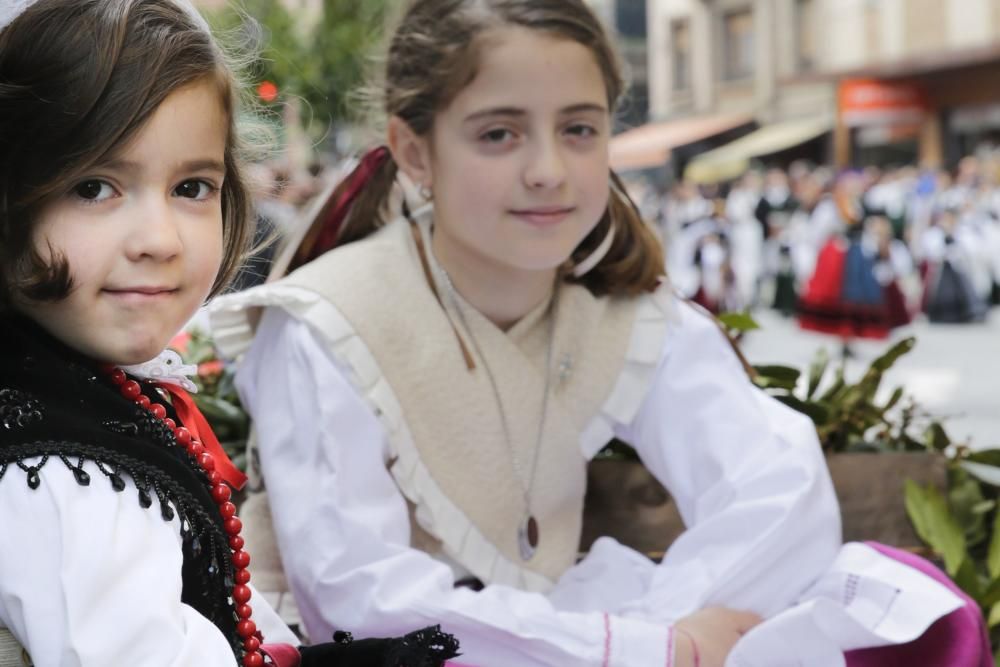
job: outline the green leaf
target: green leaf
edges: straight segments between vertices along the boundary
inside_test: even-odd
[[[1000,602],[993,604],[990,610],[987,621],[988,627],[992,628],[1000,624]]]
[[[965,460],[958,463],[961,468],[978,479],[993,486],[1000,487],[1000,467],[993,465],[984,464],[969,460]]]
[[[979,503],[978,503],[972,507],[972,512],[979,514],[984,514],[989,512],[996,508],[997,505],[995,500],[985,500]]]
[[[802,373],[797,368],[780,365],[755,365],[753,366],[759,375],[775,379],[796,382]]]
[[[776,396],[774,398],[795,410],[808,416],[817,425],[825,424],[829,418],[829,412],[828,408],[819,403],[811,401],[803,401],[792,395]]]
[[[820,401],[828,401],[832,402],[836,400],[839,394],[845,389],[846,385],[844,378],[844,366],[842,363],[835,372],[834,380],[830,387],[820,396]]]
[[[939,491],[932,486],[922,487],[908,478],[905,482],[905,506],[914,528],[921,539],[943,558],[946,570],[951,577],[955,577],[967,556],[965,539],[963,531],[949,510],[946,501]]]
[[[729,312],[718,315],[717,318],[728,330],[733,331],[744,332],[759,329],[759,325],[748,312]]]
[[[899,401],[903,397],[904,393],[903,387],[897,387],[892,394],[887,402],[882,409],[883,414],[888,411],[892,409]]]
[[[991,578],[1000,582],[1000,512],[996,512],[992,526],[991,537],[987,557],[987,569]]]
[[[1000,601],[1000,578],[995,578],[985,588],[977,599],[977,602],[984,608],[988,608]]]
[[[829,364],[829,355],[825,347],[819,349],[810,365],[808,373],[808,384],[806,396],[807,399],[812,398],[816,391],[825,374]]]
[[[973,559],[967,556],[962,562],[956,574],[953,578],[956,584],[972,598],[977,599],[981,597],[983,591],[982,584]]]
[[[796,386],[796,382],[778,378],[770,377],[762,375],[758,375],[752,379],[755,385],[763,389],[778,389],[790,392],[794,390]]]
[[[890,368],[899,358],[912,350],[916,343],[916,338],[911,336],[902,340],[897,343],[875,360],[871,364],[869,372],[875,371],[880,374]]]
[[[972,452],[967,456],[967,460],[994,466],[1000,466],[1000,449],[985,449]]]
[[[947,494],[948,503],[953,515],[963,530],[967,545],[974,546],[984,542],[987,537],[987,527],[985,517],[980,513],[975,512],[974,508],[985,500],[979,482],[963,470],[959,468],[952,467],[949,471],[949,478]]]
[[[924,439],[928,448],[938,451],[944,451],[951,442],[943,426],[940,422],[934,421],[927,428],[924,434]]]

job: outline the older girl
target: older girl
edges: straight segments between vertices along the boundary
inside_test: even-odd
[[[227,299],[215,319],[220,340],[234,350],[251,335],[247,309],[266,306],[238,381],[255,421],[281,557],[309,633],[322,637],[339,622],[354,630],[397,629],[437,618],[462,640],[466,662],[485,666],[840,665],[846,648],[913,639],[938,617],[961,604],[940,585],[860,544],[841,548],[837,503],[811,422],[755,390],[726,339],[707,315],[675,298],[662,276],[663,254],[608,167],[608,140],[622,83],[606,34],[582,0],[419,0],[412,2],[391,42],[383,86],[387,146],[371,151],[320,212],[293,265],[338,245],[277,282]],[[587,460],[615,435],[631,443],[675,499],[689,527],[658,564],[607,538],[577,565]],[[395,181],[413,186],[398,208]]]

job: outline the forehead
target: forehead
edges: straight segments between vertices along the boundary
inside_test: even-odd
[[[169,166],[172,160],[182,161],[193,153],[209,155],[221,158],[225,150],[228,136],[228,117],[222,97],[215,82],[209,79],[202,79],[171,92],[156,109],[130,141],[116,152],[116,157],[151,161],[162,166]]]
[[[592,104],[607,108],[607,92],[601,69],[592,50],[577,41],[528,28],[508,26],[492,30],[480,37],[477,72],[471,83],[461,90],[449,106],[448,111],[462,115],[493,107],[517,107],[530,111],[549,111],[580,104]]]

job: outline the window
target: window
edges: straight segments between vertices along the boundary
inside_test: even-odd
[[[815,13],[815,0],[795,0],[794,6],[795,46],[795,63],[797,71],[808,71],[814,68],[816,63],[816,45],[815,36],[816,32]]]
[[[690,30],[688,20],[673,20],[670,25],[670,42],[672,69],[672,86],[675,91],[686,91],[691,85]]]
[[[753,75],[754,61],[753,14],[751,8],[747,8],[725,12],[722,16],[723,49],[722,71],[723,79],[732,80],[749,78]]]

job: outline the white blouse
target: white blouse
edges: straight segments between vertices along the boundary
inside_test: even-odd
[[[633,421],[616,425],[617,436],[635,446],[646,467],[669,489],[689,529],[671,545],[660,565],[609,538],[601,538],[582,562],[569,570],[546,596],[494,584],[479,592],[454,587],[456,572],[447,564],[411,547],[408,506],[387,469],[391,451],[381,422],[351,384],[348,372],[304,323],[275,308],[268,308],[237,378],[242,397],[254,419],[282,560],[309,636],[322,640],[339,628],[361,636],[398,633],[437,622],[461,641],[462,662],[481,666],[624,665],[666,665],[669,624],[709,604],[752,610],[770,619],[742,639],[726,664],[755,667],[808,664],[812,667],[841,667],[845,648],[913,639],[939,616],[959,606],[958,599],[923,575],[887,598],[880,587],[873,603],[888,615],[904,601],[921,603],[923,611],[894,637],[873,628],[871,617],[863,624],[847,605],[798,605],[812,584],[817,596],[839,599],[847,578],[874,558],[882,575],[902,567],[859,544],[841,551],[838,505],[811,421],[755,389],[716,325],[692,307],[680,303],[680,319],[668,328],[655,380]],[[837,640],[817,641],[834,622],[838,627]],[[780,660],[772,652],[781,645]]]
[[[0,482],[0,627],[7,627],[25,647],[38,667],[103,667],[129,665],[148,667],[233,666],[237,662],[225,637],[215,625],[181,600],[182,545],[179,520],[164,521],[157,506],[143,510],[137,499],[137,488],[126,475],[126,490],[117,493],[92,461],[83,464],[92,479],[89,487],[80,486],[64,463],[53,458],[40,471],[41,486],[31,491],[22,470],[11,464]],[[255,591],[251,600],[254,620],[269,643],[286,642],[297,645],[296,638]],[[29,466],[39,459],[28,459]]]

